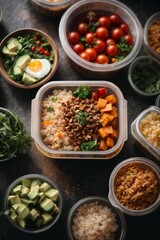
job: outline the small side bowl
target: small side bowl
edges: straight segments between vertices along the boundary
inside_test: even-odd
[[[125,239],[126,233],[126,223],[125,218],[122,212],[118,209],[112,206],[109,201],[105,198],[98,196],[90,196],[80,200],[76,203],[73,206],[70,210],[68,214],[67,223],[67,230],[68,236],[70,240],[76,240],[76,239],[73,234],[72,227],[73,224],[75,220],[74,219],[79,208],[83,207],[85,205],[94,203],[101,206],[106,207],[111,210],[112,213],[114,214],[116,222],[118,224],[118,228],[115,233],[115,240],[121,240]],[[94,208],[92,212],[94,219],[95,217]],[[102,216],[101,223],[102,225],[104,220]],[[89,222],[89,225],[91,231],[91,222]],[[87,232],[86,228],[85,230],[85,234]],[[101,217],[101,215],[98,215],[98,217]],[[86,235],[83,239],[85,239]],[[115,221],[114,221],[113,226],[115,222]],[[103,230],[104,232],[104,229]],[[94,230],[93,231],[94,233]]]
[[[14,222],[9,215],[6,215],[9,221],[14,227],[23,232],[34,234],[40,233],[50,229],[51,228],[57,223],[61,215],[63,206],[63,197],[60,189],[58,185],[45,176],[38,174],[29,174],[22,176],[13,181],[6,191],[4,203],[4,210],[7,211],[9,207],[8,202],[8,197],[11,192],[15,186],[16,186],[20,183],[22,179],[37,180],[37,179],[41,181],[42,183],[45,182],[55,189],[57,189],[59,193],[58,199],[57,199],[56,203],[59,209],[59,211],[53,218],[50,222],[42,227],[38,228],[22,228],[19,224]]]
[[[48,34],[40,30],[31,28],[22,28],[24,29],[19,29],[8,34],[2,41],[0,47],[0,71],[5,80],[12,85],[19,88],[27,89],[31,89],[39,87],[50,80],[53,76],[55,73],[57,69],[59,60],[58,57],[58,51],[57,47],[55,43],[50,37]],[[20,83],[11,78],[7,72],[5,68],[3,60],[4,56],[4,55],[2,52],[3,47],[4,47],[9,39],[18,37],[19,36],[24,36],[28,34],[35,35],[37,34],[45,39],[49,44],[54,53],[53,60],[53,64],[52,64],[50,72],[43,78],[39,81],[33,84],[27,85]],[[36,46],[36,42],[35,40],[35,44]]]
[[[160,34],[160,12],[157,12],[150,17],[145,24],[144,29],[143,41],[144,49],[146,52],[148,54],[160,60],[160,51],[158,49],[160,48],[160,44],[158,38],[158,34]],[[150,37],[148,36],[151,35]]]
[[[153,91],[153,88],[156,88],[156,84],[159,80],[160,76],[160,64],[158,60],[150,56],[144,55],[145,56],[140,56],[135,59],[130,65],[128,71],[128,79],[131,86],[136,93],[141,96],[146,97],[151,97],[156,95],[159,94],[160,90],[160,89],[157,89]],[[154,79],[153,77],[154,74]],[[144,88],[145,85],[145,90]],[[149,75],[150,73],[150,77]]]
[[[140,157],[134,157],[123,161],[116,166],[113,170],[110,176],[109,183],[109,193],[108,197],[112,205],[120,209],[124,213],[128,215],[137,216],[147,215],[152,212],[159,207],[160,203],[160,171],[159,166],[149,159]],[[152,185],[153,180],[154,181],[156,189],[149,190],[149,183]],[[155,194],[152,200],[149,198]],[[143,204],[141,208],[140,203]],[[147,191],[145,195],[145,193],[147,187]],[[126,183],[127,180],[127,185]]]

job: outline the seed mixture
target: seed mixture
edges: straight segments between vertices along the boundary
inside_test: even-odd
[[[160,114],[157,112],[153,111],[144,117],[140,122],[140,130],[141,132],[147,140],[157,148],[160,149]]]
[[[160,19],[158,20],[151,26],[150,27],[148,31],[148,40],[152,48],[159,54],[160,54]]]
[[[159,192],[159,185],[158,178],[156,174],[150,167],[143,163],[137,162],[133,162],[135,163],[129,163],[122,167],[118,172],[115,179],[114,184],[114,188],[115,194],[120,203],[128,209],[139,210],[145,209],[151,206],[156,200],[158,196]]]
[[[118,228],[118,224],[117,223],[115,214],[111,211],[111,209],[98,203],[99,202],[93,202],[89,203],[86,203],[78,208],[74,218],[73,219],[72,231],[75,240],[114,240],[115,238],[115,234]]]

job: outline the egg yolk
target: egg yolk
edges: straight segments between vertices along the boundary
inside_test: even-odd
[[[36,61],[32,61],[28,64],[28,68],[33,72],[39,72],[42,68],[42,63],[38,60],[34,60]]]

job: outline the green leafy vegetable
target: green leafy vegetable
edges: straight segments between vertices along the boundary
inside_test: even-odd
[[[87,118],[89,114],[86,112],[80,112],[76,114],[75,117],[79,123],[83,125],[87,124]]]
[[[88,98],[89,96],[90,98],[91,90],[89,86],[78,86],[73,93],[74,96],[77,97],[84,99]]]
[[[97,150],[98,149],[98,145],[97,140],[93,140],[95,141],[89,141],[85,142],[80,145],[80,149],[83,151],[88,151]]]
[[[25,129],[23,124],[17,115],[12,113],[13,112],[7,111],[9,112],[0,112],[0,160],[7,159],[8,159],[14,156],[16,151],[19,153],[26,153],[26,152],[31,145],[31,138]]]
[[[120,61],[122,60],[132,51],[133,47],[134,46],[126,44],[126,41],[124,37],[122,37],[117,45],[118,49],[118,53],[115,57],[116,61]]]

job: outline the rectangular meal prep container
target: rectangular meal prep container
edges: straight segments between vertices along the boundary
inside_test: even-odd
[[[117,155],[121,150],[124,144],[128,137],[127,126],[127,101],[125,100],[121,91],[116,85],[110,82],[104,81],[52,81],[42,86],[38,91],[35,97],[32,101],[31,112],[31,135],[35,142],[35,144],[39,151],[44,155],[51,158],[75,159],[108,159],[113,157]],[[104,151],[100,150],[92,151],[75,151],[53,150],[48,147],[44,144],[41,136],[42,108],[42,102],[48,95],[52,94],[53,90],[72,90],[79,86],[88,86],[94,91],[100,88],[106,88],[109,93],[114,93],[118,100],[116,105],[118,110],[119,132],[119,136],[117,141],[114,147],[110,149]]]
[[[147,157],[153,157],[158,160],[160,160],[160,150],[148,141],[145,137],[141,132],[140,127],[140,123],[142,119],[152,112],[156,112],[156,113],[160,114],[160,108],[159,108],[155,106],[150,106],[150,107],[141,112],[133,122],[132,121],[131,128],[131,133],[136,142],[139,147],[144,153]]]

